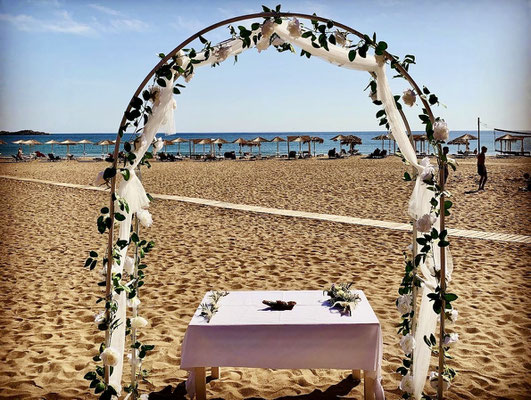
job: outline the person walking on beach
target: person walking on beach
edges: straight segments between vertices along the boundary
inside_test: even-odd
[[[446,162],[444,165],[443,182],[445,186],[446,184],[449,173],[448,165]],[[444,147],[443,148],[443,155],[447,157],[449,152],[449,148],[450,147],[446,146]]]
[[[477,162],[478,174],[480,175],[479,186],[478,190],[484,190],[484,186],[487,180],[487,171],[485,163],[485,159],[487,150],[487,147],[483,146],[482,145],[481,152],[477,157]]]

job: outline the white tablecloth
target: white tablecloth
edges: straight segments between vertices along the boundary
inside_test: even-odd
[[[330,309],[326,302],[328,298],[322,291],[238,291],[230,293],[219,301],[219,310],[208,323],[200,314],[199,307],[194,315],[188,327],[182,346],[181,368],[191,370],[195,367],[247,367],[281,369],[302,369],[313,368],[342,369],[361,369],[366,371],[376,379],[376,399],[384,399],[380,371],[383,350],[382,337],[380,324],[363,292],[358,290],[361,299],[351,316],[341,315],[339,311]],[[292,311],[272,311],[262,304],[262,300],[272,300],[297,301]],[[208,292],[201,302],[210,303]]]

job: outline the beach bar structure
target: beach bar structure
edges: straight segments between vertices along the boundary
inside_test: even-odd
[[[503,155],[529,155],[531,151],[525,151],[524,143],[526,138],[531,138],[531,134],[527,131],[523,132],[515,131],[511,131],[500,129],[494,129],[495,141],[495,148],[497,143],[500,143],[500,149],[495,149],[495,151]],[[496,138],[496,132],[500,132],[504,133],[503,136]]]

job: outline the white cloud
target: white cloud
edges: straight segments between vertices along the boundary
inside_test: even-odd
[[[4,21],[11,24],[18,30],[28,32],[51,32],[81,35],[89,35],[94,33],[94,30],[88,25],[75,21],[67,11],[61,10],[56,13],[57,18],[50,20],[41,20],[29,15],[23,14],[14,15],[10,14],[0,14],[0,21]]]
[[[115,18],[108,21],[102,22],[98,18],[93,18],[95,28],[99,31],[103,32],[114,33],[129,31],[141,32],[147,30],[149,26],[147,23],[138,19],[130,18],[121,12],[112,8],[95,3],[93,3],[88,6],[102,13],[115,17],[121,17],[119,18]]]
[[[89,7],[106,14],[114,16],[120,16],[123,14],[119,11],[102,5],[101,4],[93,3],[94,4],[89,4]]]

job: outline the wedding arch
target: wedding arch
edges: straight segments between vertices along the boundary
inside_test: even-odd
[[[124,351],[127,336],[130,340],[131,383],[123,389],[133,398],[139,397],[138,381],[144,372],[141,367],[142,361],[154,347],[139,340],[138,332],[148,324],[139,314],[140,302],[139,294],[146,272],[145,255],[153,249],[155,243],[140,237],[140,225],[149,228],[152,222],[148,207],[151,199],[144,189],[138,173],[142,164],[149,167],[150,145],[156,150],[162,148],[162,140],[156,137],[156,132],[174,133],[173,111],[176,105],[173,95],[179,94],[184,85],[177,82],[180,77],[189,83],[198,67],[209,65],[214,66],[253,47],[260,52],[271,46],[280,51],[294,51],[294,46],[301,49],[300,55],[308,58],[315,56],[341,67],[368,72],[370,76],[369,88],[371,101],[382,108],[375,115],[391,132],[399,147],[404,162],[412,167],[412,174],[404,172],[404,180],[415,182],[408,209],[412,221],[413,243],[405,254],[405,269],[396,304],[402,319],[399,331],[401,347],[405,353],[402,365],[396,370],[402,377],[400,385],[404,398],[431,398],[423,392],[432,354],[438,355],[438,372],[430,373],[430,380],[440,400],[456,373],[445,364],[450,345],[458,339],[456,334],[448,334],[445,329],[445,322],[455,322],[457,315],[451,304],[458,297],[446,291],[453,267],[444,220],[452,204],[444,186],[448,165],[455,166],[441,149],[448,136],[448,129],[444,120],[434,117],[431,106],[439,103],[437,97],[425,87],[421,89],[408,73],[409,66],[415,63],[415,56],[407,55],[401,60],[387,51],[387,44],[340,23],[315,15],[280,11],[280,5],[272,10],[264,6],[262,12],[235,17],[218,22],[192,35],[169,53],[159,55],[161,59],[137,88],[121,120],[110,165],[98,177],[99,183],[110,187],[110,205],[102,208],[98,223],[99,233],[108,234],[107,249],[103,256],[92,250],[84,265],[92,270],[101,262],[104,279],[97,284],[105,288],[105,293],[97,302],[103,302],[104,309],[96,318],[96,325],[106,334],[93,361],[101,364],[84,376],[101,400],[121,395]],[[427,138],[435,150],[437,165],[432,165],[428,158],[418,161],[410,139],[411,133],[398,95],[394,96],[389,88],[386,72],[387,64],[411,85],[402,95],[402,103],[413,107],[419,98],[423,110],[419,117],[425,126]],[[228,26],[231,38],[214,46],[202,36],[222,26]],[[134,139],[124,142],[125,160],[123,167],[118,167],[118,156],[123,135],[129,129],[134,130]],[[263,22],[253,22],[250,29],[244,26],[232,27],[233,23],[263,18]],[[185,47],[197,39],[201,42],[202,50]],[[379,378],[377,396],[384,398]],[[306,27],[298,20],[311,21]],[[439,333],[435,335],[437,320],[439,320]],[[127,256],[129,246],[132,254]]]

